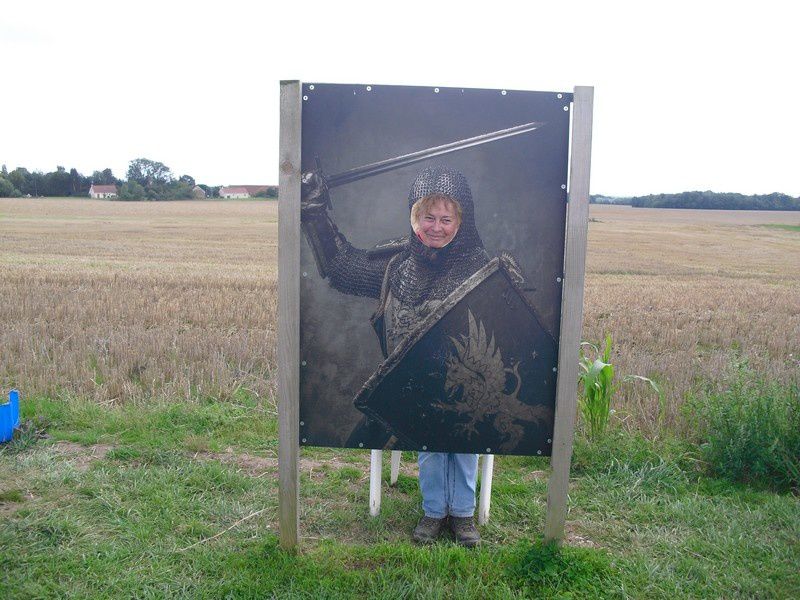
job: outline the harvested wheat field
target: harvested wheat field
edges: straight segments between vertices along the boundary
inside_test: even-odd
[[[230,397],[242,389],[271,402],[275,361],[277,250],[277,204],[269,201],[208,201],[132,203],[82,199],[0,199],[0,386],[18,385],[29,395],[84,396],[105,404],[175,398]],[[626,425],[652,431],[661,426],[681,427],[680,403],[695,387],[717,378],[732,360],[746,357],[753,368],[783,380],[797,374],[800,351],[800,236],[798,213],[636,209],[628,207],[592,206],[587,267],[584,339],[599,341],[607,331],[612,334],[617,372],[645,375],[659,381],[665,394],[662,402],[645,386],[623,387],[616,412]]]

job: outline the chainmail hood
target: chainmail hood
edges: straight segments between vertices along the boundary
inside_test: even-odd
[[[392,294],[406,304],[416,305],[426,300],[443,299],[468,277],[489,260],[475,225],[474,206],[471,191],[465,176],[459,172],[443,166],[432,166],[421,171],[411,187],[408,198],[409,211],[416,201],[433,194],[447,195],[459,203],[462,211],[462,220],[458,231],[451,242],[442,248],[426,247],[411,229],[408,256],[390,274],[389,284]]]

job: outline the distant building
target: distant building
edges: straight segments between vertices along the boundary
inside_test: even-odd
[[[253,197],[260,192],[266,191],[271,186],[265,185],[243,185],[241,186],[224,186],[220,188],[219,195],[222,198],[248,198]]]
[[[117,185],[104,185],[92,184],[89,191],[89,196],[92,198],[116,198],[118,195]]]
[[[198,185],[195,185],[192,191],[192,197],[195,199],[206,199],[207,197],[205,190]]]

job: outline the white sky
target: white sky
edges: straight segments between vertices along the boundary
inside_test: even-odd
[[[10,0],[0,10],[0,164],[50,172],[59,164],[86,174],[107,167],[123,178],[130,160],[141,156],[166,163],[177,176],[186,173],[209,185],[277,183],[279,79],[298,79],[309,82],[422,85],[570,91],[574,85],[595,85],[592,193],[627,195],[694,190],[800,194],[800,130],[797,20],[788,2],[582,2],[445,2],[408,0],[389,2],[250,2],[227,0],[222,2]]]

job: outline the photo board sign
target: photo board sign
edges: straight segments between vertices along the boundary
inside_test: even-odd
[[[552,454],[564,264],[571,93],[424,87],[312,84],[302,85],[300,170],[301,178],[299,313],[299,433],[300,445],[530,455]]]

